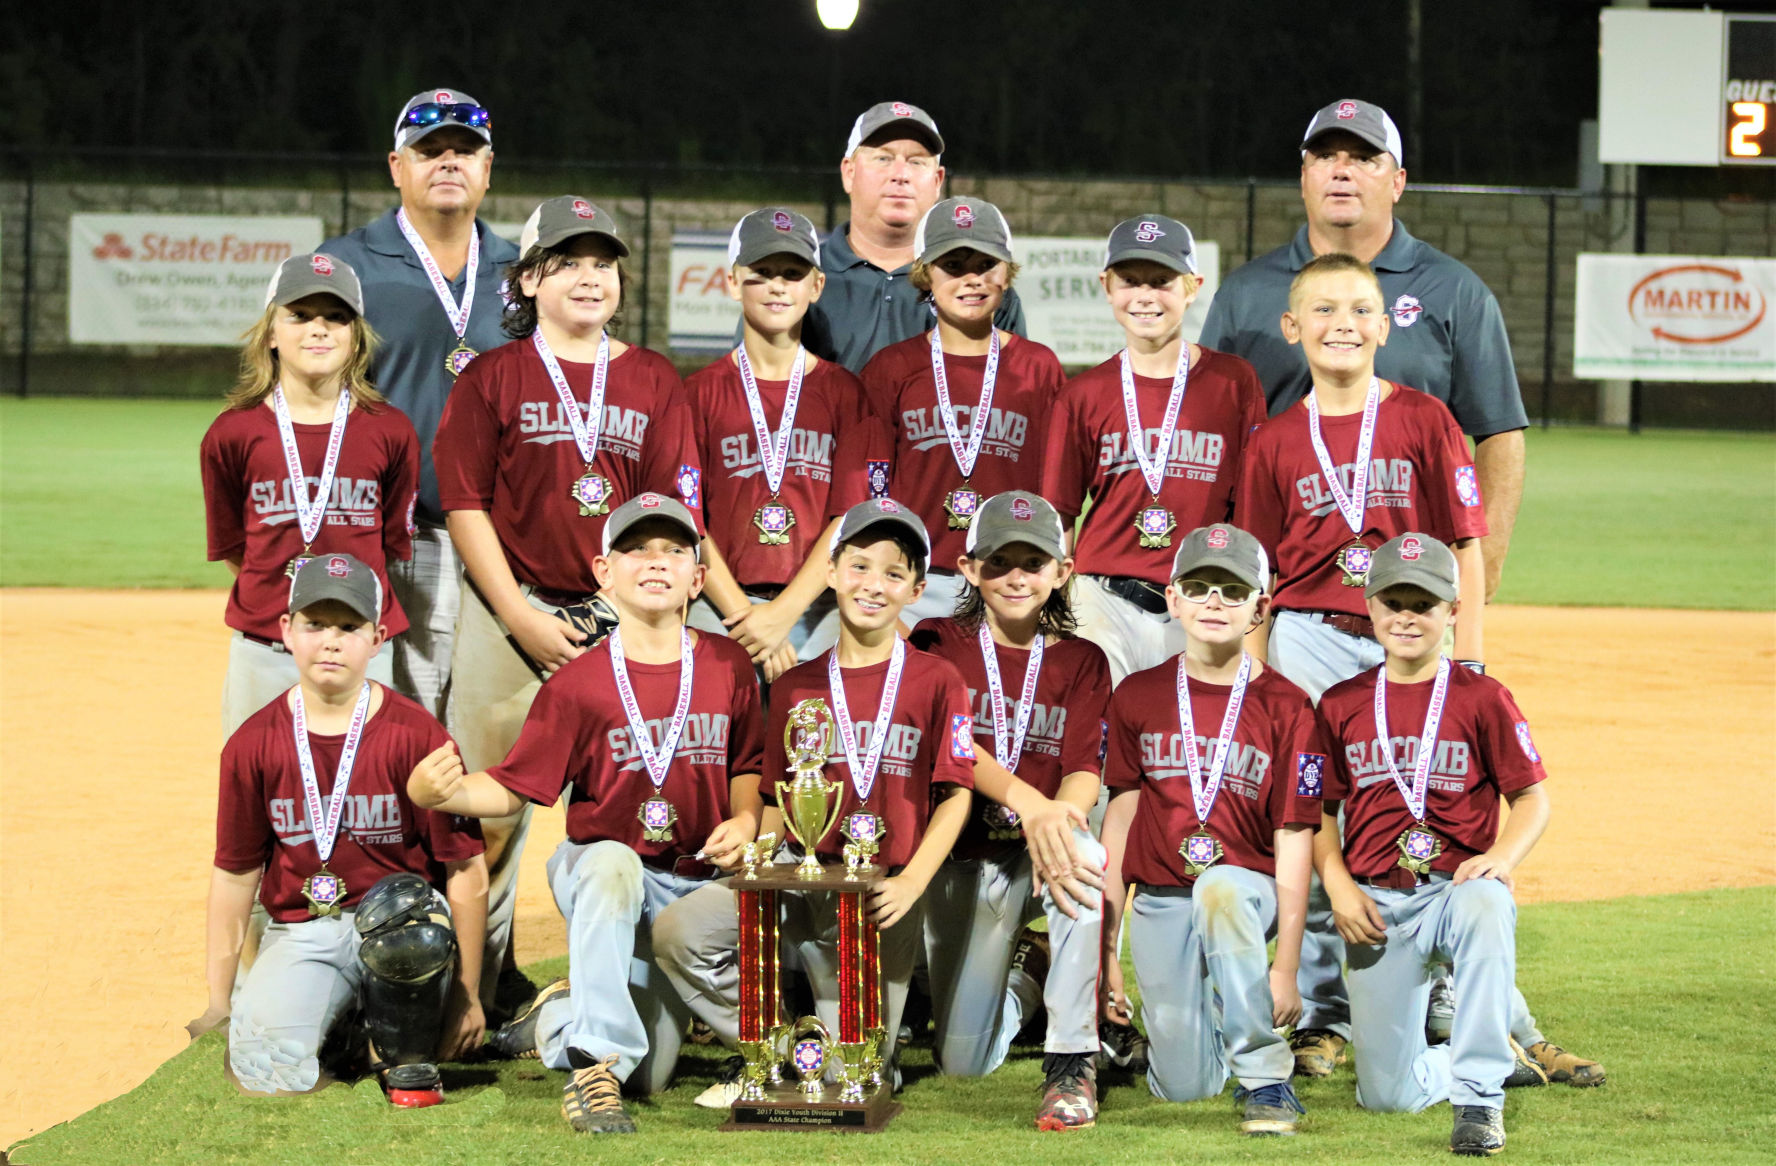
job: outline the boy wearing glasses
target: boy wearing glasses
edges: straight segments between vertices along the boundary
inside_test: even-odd
[[[1292,1023],[1301,1006],[1295,983],[1315,830],[1319,823],[1323,763],[1297,751],[1312,731],[1312,710],[1303,691],[1243,650],[1244,636],[1266,615],[1268,558],[1255,538],[1234,526],[1219,524],[1191,531],[1176,553],[1166,596],[1169,611],[1184,631],[1186,647],[1176,658],[1128,677],[1112,696],[1104,779],[1111,795],[1102,833],[1106,849],[1105,960],[1115,959],[1116,922],[1125,900],[1125,882],[1134,886],[1129,932],[1150,1046],[1149,1088],[1163,1100],[1185,1101],[1219,1095],[1229,1075],[1237,1077],[1243,1134],[1292,1135],[1302,1108],[1289,1083],[1294,1058],[1276,1028]],[[1278,941],[1274,965],[1266,960],[1267,938]]]

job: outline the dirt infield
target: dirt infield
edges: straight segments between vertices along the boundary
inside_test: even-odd
[[[11,590],[0,593],[0,982],[0,1022],[11,1037],[0,1071],[0,1146],[130,1089],[186,1043],[182,1025],[203,1008],[204,901],[212,845],[220,689],[226,654],[220,593]],[[1567,900],[1776,882],[1776,683],[1776,614],[1508,608],[1488,612],[1492,664],[1528,712],[1552,776],[1553,826],[1519,877],[1521,901]],[[543,813],[526,854],[520,906],[520,957],[526,961],[564,951],[564,933],[540,870],[562,829],[559,811]],[[1695,660],[1649,647],[1654,641],[1699,652]]]

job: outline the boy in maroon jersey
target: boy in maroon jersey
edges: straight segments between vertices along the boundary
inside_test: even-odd
[[[842,785],[837,824],[818,849],[827,862],[841,861],[843,848],[867,825],[875,827],[876,864],[892,873],[869,893],[866,907],[880,931],[879,958],[886,996],[883,1060],[891,1066],[905,998],[920,944],[920,898],[967,820],[975,755],[965,686],[951,665],[909,646],[899,634],[901,611],[920,593],[929,543],[917,515],[890,498],[863,502],[846,513],[833,539],[828,580],[838,600],[842,634],[834,649],[785,673],[773,686],[765,756],[763,832],[787,839],[776,797],[790,770],[784,736],[790,710],[803,700],[821,701],[833,715],[825,777]],[[660,963],[691,1008],[732,1048],[738,1033],[738,928],[734,893],[720,884],[682,899],[663,914],[655,933]],[[835,1032],[838,1026],[837,896],[831,892],[787,896],[780,935],[809,977],[819,1015]],[[740,1062],[732,1060],[726,1076],[697,1099],[701,1106],[724,1108],[738,1095]]]
[[[194,1038],[225,1022],[229,1025],[227,1073],[250,1094],[304,1093],[322,1087],[352,1062],[321,1064],[322,1045],[360,1051],[340,1028],[361,1006],[372,1059],[396,1105],[425,1107],[443,1100],[435,1060],[459,1059],[480,1045],[484,1024],[477,991],[487,879],[478,829],[471,822],[418,808],[406,797],[405,776],[419,759],[449,740],[442,726],[416,703],[364,677],[367,665],[384,641],[381,580],[366,564],[347,554],[323,554],[298,569],[281,626],[284,645],[299,669],[300,683],[246,720],[224,746],[208,916],[207,1010],[186,1027]],[[241,945],[255,893],[271,916],[258,956],[230,1005]]]
[[[1456,666],[1440,652],[1444,631],[1458,611],[1465,620],[1456,555],[1431,535],[1408,531],[1373,552],[1364,589],[1369,615],[1386,656],[1384,665],[1331,687],[1320,700],[1313,752],[1324,757],[1325,824],[1315,845],[1315,861],[1348,951],[1350,1000],[1359,1104],[1374,1110],[1416,1112],[1448,1099],[1454,1110],[1451,1150],[1462,1155],[1491,1156],[1505,1146],[1502,1112],[1504,1083],[1528,1058],[1510,1034],[1522,999],[1514,992],[1515,926],[1512,875],[1543,833],[1550,816],[1544,770],[1523,714],[1500,682]],[[1435,967],[1453,963],[1458,996],[1448,1043],[1427,1046],[1422,1024]],[[1498,828],[1501,795],[1511,809],[1503,829]],[[1345,812],[1341,845],[1335,816],[1341,801]]]
[[[688,620],[692,627],[732,636],[749,651],[770,682],[803,657],[826,649],[837,635],[837,619],[827,586],[828,544],[840,515],[869,496],[872,449],[878,478],[885,484],[887,463],[861,383],[843,366],[815,358],[801,346],[802,321],[824,287],[818,241],[811,221],[784,207],[767,207],[742,217],[730,237],[727,291],[742,304],[742,342],[735,350],[687,379],[704,484],[706,585]]]
[[[930,331],[881,350],[865,367],[861,376],[877,418],[892,431],[892,490],[935,534],[925,589],[907,609],[907,623],[951,614],[963,582],[953,565],[964,550],[966,532],[981,501],[1004,491],[1037,485],[1049,414],[1065,377],[1059,361],[1048,347],[994,326],[994,317],[1017,276],[1010,230],[1000,210],[986,201],[964,197],[940,201],[922,217],[914,239],[917,257],[908,279],[928,296],[935,318]]]
[[[585,200],[565,195],[539,204],[523,229],[519,260],[507,272],[512,301],[502,325],[516,340],[477,357],[456,381],[447,402],[434,444],[434,463],[452,542],[464,561],[466,579],[453,654],[449,720],[469,771],[485,770],[505,758],[542,683],[610,627],[609,608],[591,604],[599,586],[594,569],[609,511],[645,491],[680,495],[693,512],[701,511],[695,449],[682,384],[665,357],[611,337],[624,305],[627,251],[609,214]],[[509,953],[517,871],[531,814],[527,803],[513,821],[485,823],[492,884],[484,1001],[491,1002],[501,962]]]
[[[1113,682],[1172,657],[1184,648],[1181,629],[1168,617],[1164,591],[1178,533],[1227,518],[1249,433],[1264,420],[1264,396],[1256,374],[1244,360],[1188,342],[1181,333],[1185,313],[1201,285],[1192,236],[1186,225],[1162,215],[1147,215],[1119,223],[1111,232],[1101,279],[1108,302],[1128,341],[1122,354],[1068,381],[1049,427],[1040,493],[1055,505],[1070,529],[1091,494],[1091,508],[1073,546],[1078,569],[1073,598],[1081,636],[1100,644],[1109,660]]]
[[[1305,693],[1243,651],[1244,636],[1264,615],[1268,560],[1255,538],[1231,525],[1219,524],[1190,532],[1176,554],[1167,604],[1186,633],[1187,649],[1174,660],[1130,676],[1113,695],[1105,781],[1113,792],[1103,829],[1108,853],[1106,948],[1114,959],[1112,918],[1120,913],[1124,880],[1135,886],[1129,935],[1150,1045],[1149,1087],[1158,1098],[1182,1101],[1217,1095],[1232,1074],[1243,1102],[1242,1132],[1251,1135],[1293,1135],[1301,1107],[1288,1081],[1294,1068],[1289,1046],[1273,1027],[1290,1023],[1300,1006],[1295,981],[1323,766],[1298,752],[1311,732],[1311,709]],[[1275,935],[1276,962],[1267,965],[1266,941]]]
[[[646,492],[615,509],[605,529],[606,546],[594,563],[598,585],[618,610],[619,624],[604,641],[563,667],[538,695],[510,757],[490,771],[468,774],[449,747],[434,752],[414,771],[410,785],[417,801],[476,818],[511,815],[523,799],[546,806],[567,792],[567,837],[547,863],[551,887],[569,928],[570,979],[550,986],[493,1039],[506,1055],[536,1053],[548,1067],[571,1070],[561,1110],[576,1132],[634,1133],[618,1089],[657,1093],[669,1082],[689,1015],[652,960],[650,925],[668,904],[702,887],[718,868],[732,869],[758,829],[761,719],[757,681],[745,651],[727,638],[697,634],[682,625],[681,612],[701,581],[698,528],[690,511],[674,499]]]

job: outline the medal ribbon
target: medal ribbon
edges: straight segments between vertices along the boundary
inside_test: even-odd
[[[860,760],[856,734],[849,712],[836,646],[828,652],[828,677],[832,707],[851,776],[851,782],[860,802],[867,802],[874,785],[893,714],[906,656],[905,641],[896,635],[867,754]]]
[[[802,346],[798,346],[776,435],[772,437],[766,422],[761,394],[743,344],[737,350],[737,362],[768,487],[773,497],[779,493],[786,470],[791,436],[798,407],[803,382],[805,352]]]
[[[1044,652],[1044,637],[1038,634],[1030,651],[1016,715],[1008,745],[1004,690],[997,659],[996,646],[983,619],[977,634],[985,668],[994,728],[995,756],[1008,771],[1015,774],[1022,752],[1034,705],[1034,700]]]
[[[1346,524],[1354,534],[1360,535],[1365,527],[1364,513],[1366,509],[1368,480],[1371,467],[1370,461],[1380,397],[1379,379],[1372,377],[1363,411],[1351,491],[1347,493],[1323,439],[1318,409],[1312,391],[1307,398],[1310,437],[1322,474]]]
[[[539,328],[531,334],[533,345],[549,376],[571,426],[575,442],[587,468],[591,467],[599,447],[609,362],[609,334],[601,335],[585,415],[581,412],[558,361]]]
[[[975,409],[966,444],[958,431],[947,381],[947,374],[938,328],[934,327],[930,332],[931,361],[937,397],[947,437],[955,460],[964,479],[971,477],[983,443],[991,408],[999,362],[1000,344],[997,328],[993,329],[978,404]]]
[[[279,383],[273,390],[274,408],[291,488],[292,498],[305,547],[312,545],[319,533],[334,480],[350,408],[350,394],[342,388],[338,395],[322,469],[314,496],[310,497],[285,396]]]
[[[466,266],[467,277],[460,308],[456,303],[450,287],[424,241],[410,223],[403,209],[397,210],[396,221],[407,242],[417,255],[460,343],[465,337],[473,304],[480,249],[478,228],[471,230]]]
[[[335,845],[357,752],[365,725],[371,696],[371,684],[366,680],[357,699],[342,749],[331,795],[323,810],[314,761],[308,735],[304,696],[298,689],[292,709],[295,743],[309,820],[321,865],[326,866]]]
[[[688,630],[681,630],[681,655],[677,697],[671,721],[664,733],[660,748],[656,751],[629,677],[619,629],[612,631],[607,640],[612,670],[629,726],[651,782],[657,792],[663,787],[687,719],[691,697],[694,664],[692,643]]]
[[[1184,737],[1183,746],[1194,805],[1199,822],[1205,829],[1222,784],[1250,677],[1252,658],[1242,652],[1241,661],[1227,704],[1219,735],[1213,744],[1206,787],[1203,780],[1202,765],[1196,754],[1196,736],[1184,654],[1179,655],[1177,677],[1177,696],[1180,727]]]
[[[1163,482],[1176,427],[1177,419],[1184,399],[1189,369],[1189,341],[1180,340],[1180,353],[1161,426],[1156,456],[1150,461],[1147,455],[1143,428],[1140,422],[1132,364],[1126,347],[1120,354],[1120,373],[1126,424],[1133,449],[1141,472],[1151,494],[1156,498]]]
[[[1387,719],[1385,668],[1378,670],[1374,701],[1374,722],[1388,771],[1416,821],[1422,823],[1425,819],[1428,779],[1438,740],[1438,733],[1445,706],[1451,668],[1450,659],[1441,657],[1415,760],[1410,788],[1403,779],[1395,763]]]

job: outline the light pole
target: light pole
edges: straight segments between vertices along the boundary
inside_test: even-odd
[[[829,68],[828,115],[832,122],[832,140],[840,140],[846,131],[839,101],[841,35],[851,28],[858,14],[860,5],[859,0],[816,0],[816,12],[823,27],[829,31]],[[826,227],[830,231],[833,227],[833,200],[829,196]]]

